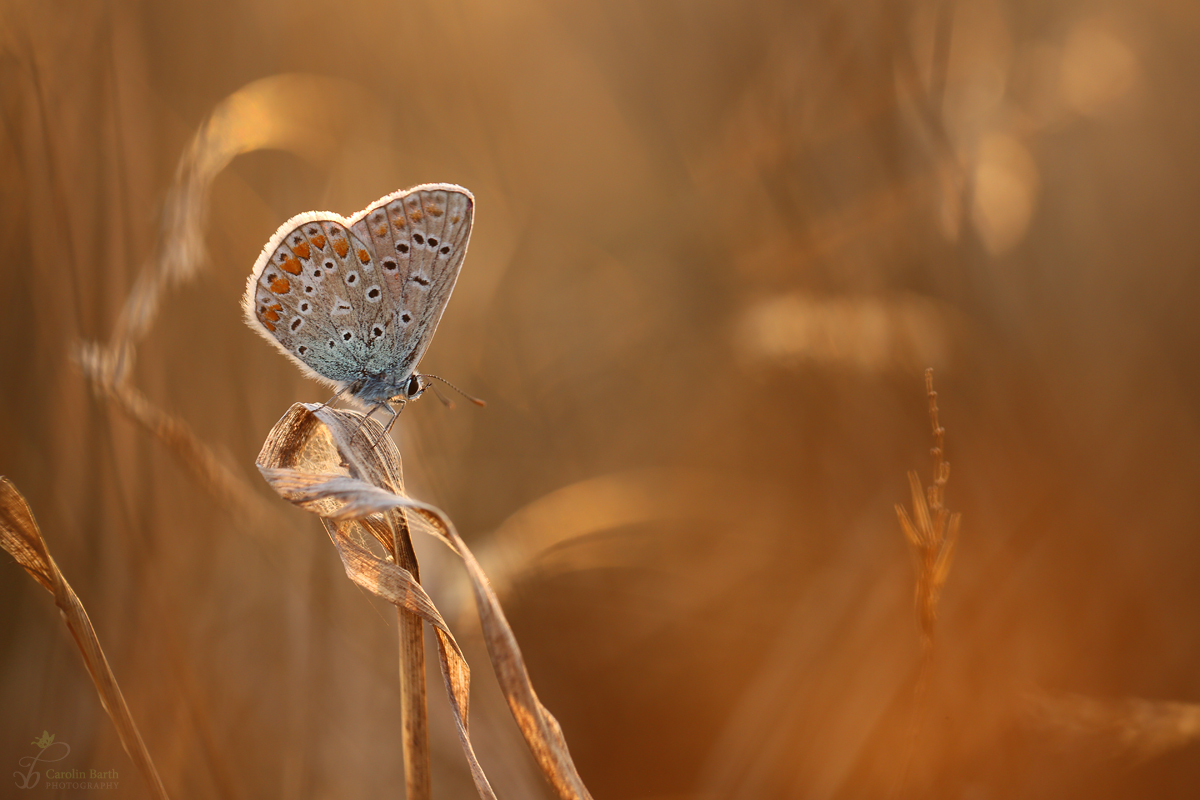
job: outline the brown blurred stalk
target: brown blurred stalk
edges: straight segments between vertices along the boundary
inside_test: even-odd
[[[923,488],[915,470],[908,473],[913,510],[912,515],[899,503],[895,506],[900,525],[910,548],[916,570],[915,603],[921,634],[922,656],[913,696],[913,710],[900,771],[891,796],[900,796],[904,790],[915,747],[923,723],[925,701],[934,651],[934,634],[940,595],[951,566],[961,520],[961,513],[952,513],[944,506],[944,494],[951,466],[944,459],[944,429],[940,426],[936,392],[933,387],[933,369],[926,369],[925,380],[933,438],[934,480],[927,490]]]
[[[400,658],[401,712],[403,732],[403,747],[406,781],[406,798],[424,800],[432,795],[431,781],[432,777],[428,740],[428,729],[426,695],[425,655],[422,618],[414,612],[397,606]],[[420,583],[419,568],[406,519],[404,525],[392,525],[393,551],[398,565],[409,572],[415,582]]]
[[[27,501],[7,478],[0,477],[0,545],[40,584],[51,593],[70,632],[74,638],[103,705],[113,722],[124,748],[149,786],[154,797],[165,800],[168,796],[128,707],[85,609],[52,558]]]
[[[933,388],[933,372],[930,368],[925,375],[930,417],[935,442],[932,451],[934,462],[934,482],[924,491],[917,473],[911,470],[908,475],[913,507],[912,517],[900,503],[895,506],[900,524],[913,554],[917,570],[915,599],[922,636],[923,647],[927,652],[932,645],[940,594],[952,563],[961,517],[961,513],[952,513],[944,506],[944,493],[951,467],[944,459],[944,430],[939,423],[936,393]]]
[[[1200,704],[1171,701],[1157,701],[1134,697],[1120,698],[1097,698],[1074,694],[1039,694],[1027,699],[1027,710],[1036,724],[1046,730],[1110,756],[1122,756],[1140,762],[1149,760],[1194,743],[1200,738]]]

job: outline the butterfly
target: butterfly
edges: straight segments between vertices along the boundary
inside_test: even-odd
[[[247,323],[300,367],[305,374],[338,389],[334,399],[347,392],[374,410],[383,406],[393,413],[388,429],[405,403],[419,397],[431,384],[416,368],[430,343],[455,286],[467,250],[473,222],[474,197],[468,190],[453,184],[428,184],[389,194],[348,218],[329,212],[305,212],[286,221],[264,246],[248,280],[243,303]]]

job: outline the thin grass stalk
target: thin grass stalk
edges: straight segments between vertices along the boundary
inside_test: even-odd
[[[51,556],[27,501],[7,478],[0,476],[0,545],[41,585],[51,593],[63,619],[76,643],[103,707],[114,724],[123,747],[146,782],[155,800],[167,800],[168,795],[130,711],[84,607]]]
[[[431,798],[432,774],[429,748],[423,622],[420,616],[403,607],[397,607],[400,659],[401,713],[403,733],[403,748],[406,782],[406,800],[427,800]],[[397,565],[411,573],[416,583],[420,581],[419,569],[406,517],[399,515],[405,521],[404,525],[392,525],[394,549]]]
[[[944,429],[940,425],[936,391],[933,387],[933,369],[926,369],[925,376],[929,415],[934,443],[932,450],[934,480],[927,490],[922,488],[919,476],[912,470],[908,475],[913,510],[911,516],[901,504],[896,505],[897,518],[910,548],[916,570],[914,602],[920,628],[921,656],[913,691],[913,705],[900,769],[890,794],[893,798],[901,796],[906,786],[916,745],[925,720],[928,688],[934,659],[934,638],[940,594],[952,563],[962,514],[949,512],[944,503],[944,494],[951,467],[944,459]]]

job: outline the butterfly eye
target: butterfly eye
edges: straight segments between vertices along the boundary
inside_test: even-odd
[[[421,392],[421,385],[419,379],[416,375],[410,377],[406,393],[409,399],[412,399],[418,396]]]

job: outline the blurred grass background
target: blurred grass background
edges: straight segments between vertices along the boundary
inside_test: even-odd
[[[10,253],[0,274],[0,468],[30,499],[55,556],[87,607],[166,784],[175,797],[370,797],[401,792],[394,617],[351,586],[318,524],[271,497],[252,465],[267,430],[292,402],[328,399],[242,323],[239,299],[252,263],[277,224],[305,209],[353,213],[387,192],[424,182],[460,182],[477,196],[476,230],[456,292],[423,367],[489,400],[486,410],[418,402],[396,425],[411,493],[446,509],[496,579],[540,696],[561,722],[582,775],[597,798],[883,797],[899,775],[920,648],[912,604],[912,573],[892,504],[907,501],[907,469],[928,480],[930,436],[921,372],[934,366],[951,465],[947,504],[964,515],[957,556],[944,594],[926,718],[906,785],[912,796],[957,798],[1194,797],[1200,774],[1194,743],[1138,756],[1113,736],[1069,735],[1028,711],[1043,696],[1200,701],[1200,470],[1200,277],[1199,10],[1182,1],[854,3],[459,0],[441,3],[7,3],[0,12],[0,235]],[[81,341],[110,339],[138,274],[160,248],[164,204],[193,135],[239,97],[241,153],[211,183],[198,277],[165,292],[130,379],[153,403],[186,422],[270,510],[253,524],[200,488],[177,456],[90,389],[71,355]],[[120,797],[145,796],[44,593],[6,556],[0,588],[0,762],[16,764],[43,729],[71,745],[74,766],[121,771]],[[475,747],[502,797],[548,796],[497,693],[451,563],[426,546],[425,579],[472,657]],[[443,698],[431,698],[437,797],[473,796]]]

